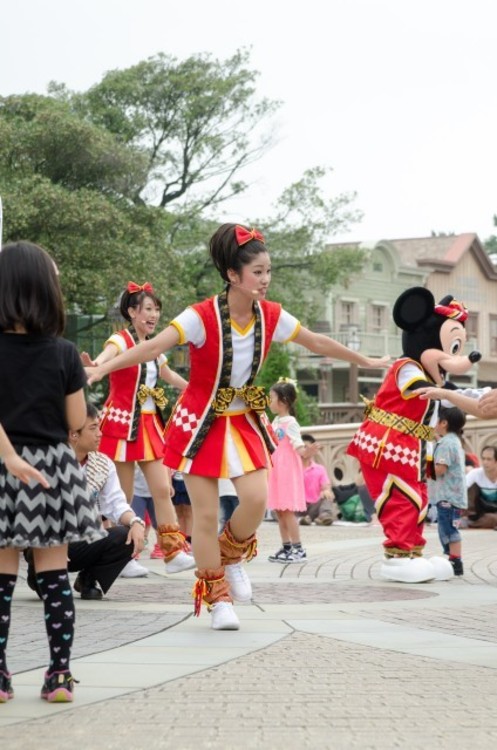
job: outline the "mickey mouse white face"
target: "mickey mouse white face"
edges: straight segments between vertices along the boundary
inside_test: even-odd
[[[440,335],[440,339],[443,351],[452,356],[461,355],[463,351],[467,338],[466,331],[463,324],[456,320],[448,319],[441,325]]]
[[[441,349],[428,349],[423,352],[421,356],[421,363],[426,371],[430,374],[435,383],[442,386],[444,373],[449,373],[459,375],[466,373],[471,367],[472,363],[467,357],[463,355],[464,348],[467,338],[465,329],[461,322],[453,319],[446,319],[442,325],[440,331],[440,337]]]

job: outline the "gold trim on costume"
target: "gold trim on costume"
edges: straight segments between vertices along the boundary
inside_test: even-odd
[[[246,385],[240,388],[231,386],[224,388],[218,388],[215,399],[212,402],[212,407],[218,417],[226,412],[233,401],[236,397],[241,398],[247,405],[251,409],[257,412],[264,412],[269,403],[269,399],[262,386]]]
[[[174,320],[170,322],[170,325],[174,327],[177,331],[179,335],[179,338],[178,345],[184,345],[186,342],[186,334],[184,330],[180,324],[176,321]]]
[[[248,324],[243,328],[236,323],[231,317],[230,320],[231,325],[240,335],[245,336],[250,330],[254,325],[256,319],[253,315]]]
[[[294,330],[290,336],[281,343],[285,344],[288,343],[294,340],[295,338],[298,334],[302,327],[300,322],[298,321],[296,326]]]
[[[137,392],[137,399],[141,406],[143,405],[149,396],[150,396],[159,409],[164,409],[169,400],[165,397],[164,389],[161,387],[151,388],[145,384],[141,384]]]
[[[249,413],[250,412],[250,408],[246,407],[248,408],[243,409],[226,411],[221,414],[216,414],[217,417],[230,417],[237,416]]]
[[[425,382],[425,378],[423,378],[420,373],[420,376],[411,378],[403,387],[401,391],[401,396],[406,400],[417,397],[416,391],[410,392],[412,393],[406,394],[405,392],[410,389],[413,384],[420,381]]]
[[[392,412],[388,412],[374,405],[374,402],[362,397],[365,404],[365,417],[371,421],[396,430],[404,434],[409,435],[425,441],[434,441],[436,437],[434,429],[428,425],[425,425],[403,416],[398,415]]]

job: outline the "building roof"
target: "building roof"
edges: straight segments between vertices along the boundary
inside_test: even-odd
[[[438,269],[443,270],[444,266],[448,270],[456,266],[466,252],[472,253],[486,275],[491,278],[497,278],[497,269],[492,263],[488,255],[485,251],[476,233],[462,233],[464,234],[421,238],[415,238],[388,240],[384,243],[383,241],[377,244],[385,244],[395,248],[403,264],[418,267],[432,266],[434,270]]]
[[[394,251],[402,265],[413,268],[423,268],[430,267],[434,270],[444,270],[448,271],[455,266],[466,252],[472,252],[487,277],[497,279],[497,268],[492,262],[475,233],[464,233],[457,235],[431,236],[418,238],[384,239],[376,242],[332,244],[328,247],[354,247],[371,249],[382,246]]]

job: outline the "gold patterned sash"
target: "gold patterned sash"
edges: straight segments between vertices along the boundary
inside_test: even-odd
[[[259,413],[264,412],[269,403],[269,399],[262,386],[246,385],[240,388],[230,387],[218,388],[215,399],[212,402],[212,406],[217,416],[222,415],[230,406],[233,401],[236,397],[241,398],[249,408]]]
[[[168,402],[163,387],[158,387],[152,388],[144,384],[141,384],[137,393],[137,399],[142,406],[150,395],[156,405],[160,409],[164,409]]]
[[[425,441],[434,441],[436,437],[433,428],[406,417],[398,415],[394,413],[386,411],[374,405],[374,402],[363,398],[365,405],[365,416],[371,421],[396,430],[405,434],[410,435]]]

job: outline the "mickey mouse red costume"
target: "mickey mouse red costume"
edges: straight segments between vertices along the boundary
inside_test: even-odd
[[[462,355],[466,338],[464,323],[468,315],[466,308],[451,296],[445,296],[438,305],[429,290],[415,286],[402,293],[394,305],[393,316],[396,325],[402,329],[403,356],[392,364],[373,402],[367,403],[365,420],[360,426],[346,452],[359,460],[366,485],[376,504],[377,513],[386,537],[384,544],[385,558],[381,570],[382,577],[397,581],[413,583],[452,577],[452,568],[444,558],[422,559],[425,542],[423,528],[427,507],[427,447],[434,438],[433,428],[437,421],[438,402],[418,398],[417,389],[435,385],[450,389],[455,387],[446,381],[447,373],[461,375],[482,357],[479,352],[471,352],[469,356]]]

